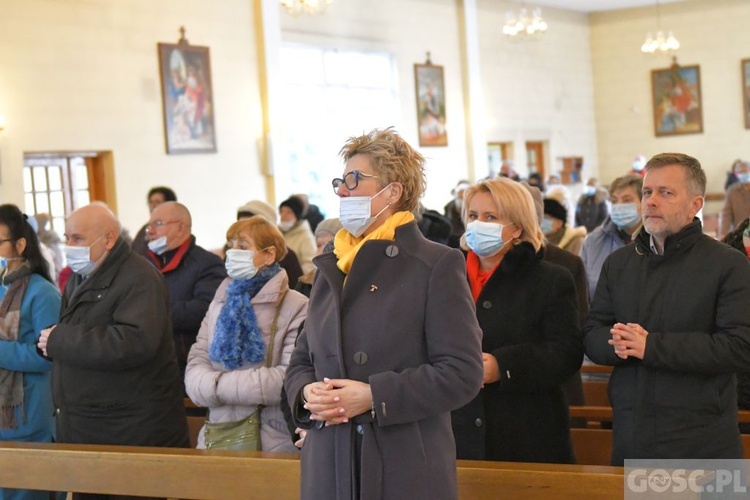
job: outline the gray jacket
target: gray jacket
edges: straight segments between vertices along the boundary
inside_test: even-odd
[[[355,497],[354,477],[360,479],[360,498],[419,498],[440,499],[457,498],[455,444],[451,429],[450,411],[470,402],[479,391],[482,379],[481,335],[467,281],[464,259],[459,251],[425,240],[414,222],[396,228],[395,241],[373,239],[361,246],[348,276],[338,269],[335,253],[324,254],[314,259],[319,271],[311,293],[308,319],[291,359],[284,385],[298,426],[311,428],[301,452],[301,499],[349,499]],[[350,419],[349,423],[331,426],[312,426],[300,404],[303,386],[326,377],[355,379],[369,383],[372,390],[375,418],[368,412]],[[361,446],[361,454],[354,455],[355,446]]]
[[[289,290],[286,272],[282,269],[252,298],[251,303],[266,344],[270,341],[270,330],[283,293],[287,292],[280,307],[276,336],[273,343],[272,366],[267,368],[264,361],[235,370],[228,370],[223,365],[210,361],[209,352],[219,314],[226,301],[226,289],[232,280],[228,277],[218,289],[189,354],[185,377],[186,394],[198,405],[209,408],[209,422],[232,422],[241,420],[255,412],[260,404],[265,405],[261,413],[261,445],[263,451],[296,452],[279,405],[283,380],[301,323],[305,320],[307,309],[307,298],[297,292]],[[197,448],[204,448],[204,429],[200,430]]]

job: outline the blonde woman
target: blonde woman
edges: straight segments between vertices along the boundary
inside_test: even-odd
[[[569,433],[568,409],[561,386],[582,365],[583,351],[574,282],[569,270],[543,260],[543,239],[532,197],[524,186],[505,177],[480,182],[468,188],[464,196],[464,220],[467,228],[462,243],[468,251],[467,264],[468,280],[476,307],[476,315],[483,334],[484,387],[477,398],[453,414],[453,427],[456,439],[458,458],[505,461],[573,463],[573,456]]]

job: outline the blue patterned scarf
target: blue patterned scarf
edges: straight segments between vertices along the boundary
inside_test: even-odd
[[[233,280],[226,289],[226,301],[221,310],[216,325],[214,337],[209,350],[209,356],[211,361],[225,365],[228,369],[237,369],[248,363],[253,364],[262,361],[265,357],[265,343],[252,306],[250,302],[269,280],[281,270],[278,262],[257,272],[254,277],[246,280]]]

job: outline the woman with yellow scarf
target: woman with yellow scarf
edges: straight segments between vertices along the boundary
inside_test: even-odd
[[[340,152],[346,165],[342,177],[333,180],[334,191],[340,198],[340,219],[344,228],[334,238],[334,251],[314,258],[318,270],[311,294],[308,317],[287,371],[285,385],[296,426],[308,430],[301,453],[302,464],[301,499],[414,498],[457,498],[455,451],[449,412],[467,403],[478,393],[482,381],[481,336],[466,278],[464,258],[459,251],[424,239],[411,213],[425,189],[424,158],[390,128],[349,139]]]

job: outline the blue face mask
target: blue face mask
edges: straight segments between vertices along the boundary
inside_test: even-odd
[[[637,224],[642,219],[638,212],[638,203],[620,203],[618,204],[613,204],[611,210],[610,217],[612,221],[618,228],[622,230],[631,228]]]
[[[553,227],[553,223],[551,219],[545,217],[541,219],[540,228],[542,232],[542,233],[546,235],[552,232],[554,228]]]
[[[488,257],[494,255],[502,249],[505,244],[502,235],[503,225],[499,224],[479,221],[474,221],[469,223],[466,227],[465,239],[468,246],[474,253],[481,257]]]
[[[743,172],[741,173],[737,173],[736,176],[738,178],[739,182],[744,184],[746,183],[750,183],[750,172]]]
[[[8,268],[8,265],[10,261],[16,261],[25,260],[21,257],[0,257],[0,270],[4,270]]]

